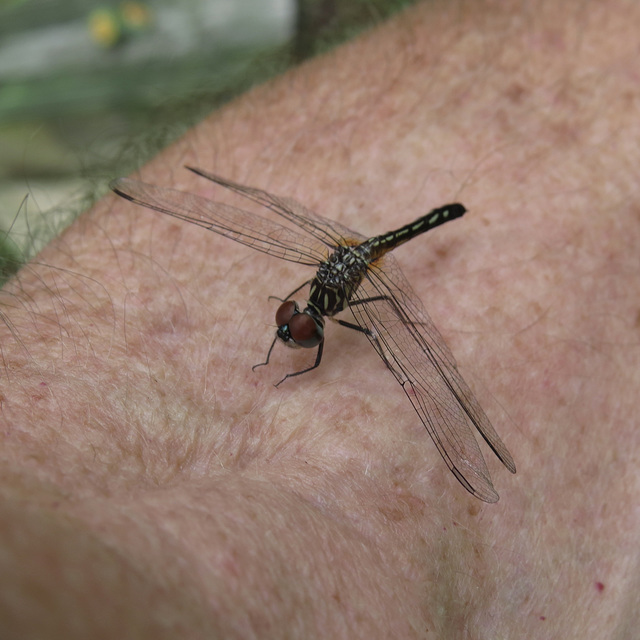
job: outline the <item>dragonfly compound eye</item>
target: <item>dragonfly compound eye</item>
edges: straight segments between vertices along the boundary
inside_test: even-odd
[[[275,317],[276,323],[279,328],[288,325],[293,316],[299,313],[299,309],[297,303],[294,301],[286,301],[277,308]]]
[[[323,327],[316,319],[306,312],[294,314],[289,321],[289,330],[292,340],[298,345],[305,348],[311,348],[320,344],[323,339]]]

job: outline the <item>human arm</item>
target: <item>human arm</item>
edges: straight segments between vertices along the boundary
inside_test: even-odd
[[[2,396],[6,562],[2,589],[16,625],[78,625],[107,627],[115,638],[132,628],[148,635],[228,637],[286,637],[416,637],[427,628],[437,637],[572,637],[613,635],[632,623],[636,558],[639,442],[634,404],[638,383],[638,132],[635,36],[640,16],[632,3],[597,2],[586,5],[539,3],[530,16],[474,3],[422,5],[380,29],[251,92],[212,116],[140,172],[144,180],[210,195],[210,187],[181,168],[193,164],[301,201],[319,212],[368,234],[390,228],[455,198],[470,209],[464,220],[441,228],[427,243],[411,242],[396,255],[440,330],[519,465],[514,478],[486,455],[501,502],[487,507],[466,494],[449,474],[398,386],[363,339],[331,326],[322,368],[276,390],[271,386],[309,354],[279,350],[268,369],[251,373],[269,345],[273,308],[266,295],[284,295],[298,283],[300,270],[114,198],[107,198],[47,249],[21,276],[2,309],[19,339],[4,326]]]

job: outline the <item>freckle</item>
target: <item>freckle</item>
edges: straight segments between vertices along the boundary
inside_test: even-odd
[[[505,93],[506,97],[514,104],[520,104],[527,95],[527,91],[521,84],[517,83],[513,83],[507,90]]]
[[[442,246],[436,248],[435,251],[436,256],[441,260],[448,256],[449,250],[447,247]]]

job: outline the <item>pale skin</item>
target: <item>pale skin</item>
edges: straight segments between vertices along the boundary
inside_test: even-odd
[[[484,448],[500,503],[486,506],[465,492],[448,471],[396,382],[361,335],[329,323],[322,367],[273,389],[273,382],[313,361],[313,353],[276,348],[270,365],[251,372],[252,365],[263,360],[273,334],[274,295],[283,297],[313,274],[110,195],[47,248],[3,294],[1,416],[3,488],[0,521],[0,614],[5,637],[374,638],[625,638],[637,629],[640,439],[636,406],[640,373],[640,87],[637,58],[640,5],[600,0],[592,3],[450,3],[421,5],[369,35],[255,90],[212,116],[140,172],[141,179],[222,199],[223,192],[181,168],[188,163],[298,201],[367,235],[392,229],[446,202],[460,200],[470,213],[398,249],[397,256],[519,467],[514,477]]]

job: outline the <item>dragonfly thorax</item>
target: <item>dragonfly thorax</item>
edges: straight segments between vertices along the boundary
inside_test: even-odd
[[[317,346],[324,340],[324,322],[321,314],[309,304],[304,311],[300,311],[298,304],[294,301],[289,300],[282,303],[276,312],[277,337],[290,346],[298,346],[306,348],[312,348]]]
[[[347,308],[354,293],[365,277],[368,263],[357,251],[358,247],[346,246],[340,246],[331,254],[327,260],[320,264],[315,277],[311,282],[309,296],[309,306],[318,310],[321,315],[332,316]]]

